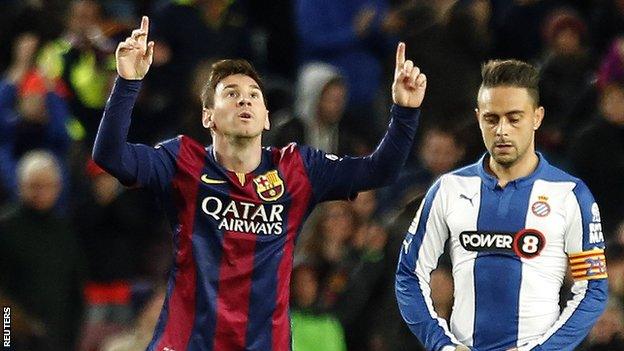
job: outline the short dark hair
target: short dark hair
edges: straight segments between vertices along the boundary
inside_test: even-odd
[[[538,107],[539,103],[539,71],[533,66],[525,62],[518,60],[490,60],[483,64],[481,70],[482,79],[481,88],[490,88],[502,86],[509,86],[513,87],[526,88],[530,96]]]
[[[216,88],[219,82],[230,75],[241,74],[248,76],[256,81],[262,92],[264,92],[264,86],[258,74],[250,62],[243,59],[224,59],[216,62],[212,64],[209,79],[205,85],[202,92],[202,107],[206,108],[208,107],[212,107],[214,103],[214,96]],[[265,100],[265,106],[266,104],[266,98]]]

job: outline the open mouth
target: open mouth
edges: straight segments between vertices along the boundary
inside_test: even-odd
[[[241,112],[238,116],[239,116],[239,118],[246,120],[252,119],[252,117],[253,117],[251,113],[244,111],[245,112]]]

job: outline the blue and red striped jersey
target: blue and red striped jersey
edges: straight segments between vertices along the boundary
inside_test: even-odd
[[[262,149],[262,161],[255,171],[242,175],[224,169],[215,159],[212,147],[207,148],[187,137],[182,136],[158,145],[152,163],[140,176],[138,183],[165,190],[164,194],[170,198],[168,212],[175,231],[175,266],[170,277],[167,298],[149,350],[184,350],[188,349],[213,350],[290,350],[289,292],[294,246],[304,220],[318,201],[347,198],[352,194],[352,178],[344,167],[344,159],[302,146],[292,144],[282,149],[270,147]]]
[[[154,147],[126,142],[132,108],[140,87],[140,82],[118,79],[106,107],[94,147],[94,160],[123,183],[146,187],[158,195],[165,208],[173,229],[175,259],[163,308],[149,350],[200,350],[205,351],[270,350],[280,351],[292,349],[289,313],[289,292],[294,246],[305,219],[318,202],[351,198],[361,191],[389,184],[396,178],[410,151],[418,121],[419,110],[392,106],[389,129],[374,153],[365,157],[341,157],[308,147],[291,144],[281,149],[272,147],[262,148],[261,162],[252,173],[237,174],[227,170],[216,160],[212,146],[207,147],[184,135],[164,142]]]

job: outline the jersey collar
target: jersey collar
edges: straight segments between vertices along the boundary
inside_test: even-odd
[[[509,182],[506,186],[507,187],[511,186],[517,188],[532,185],[536,179],[538,179],[543,172],[547,167],[549,163],[540,152],[536,151],[538,158],[538,164],[535,170],[530,174],[524,177],[518,178]],[[487,187],[493,190],[500,187],[498,185],[498,179],[487,171],[485,167],[485,162],[487,162],[490,156],[489,153],[485,152],[478,162],[478,174]]]

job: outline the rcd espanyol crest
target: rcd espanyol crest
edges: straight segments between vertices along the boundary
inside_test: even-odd
[[[254,178],[253,181],[256,187],[256,190],[261,199],[265,201],[275,201],[283,195],[284,191],[284,185],[283,181],[279,176],[277,170],[273,170]]]

